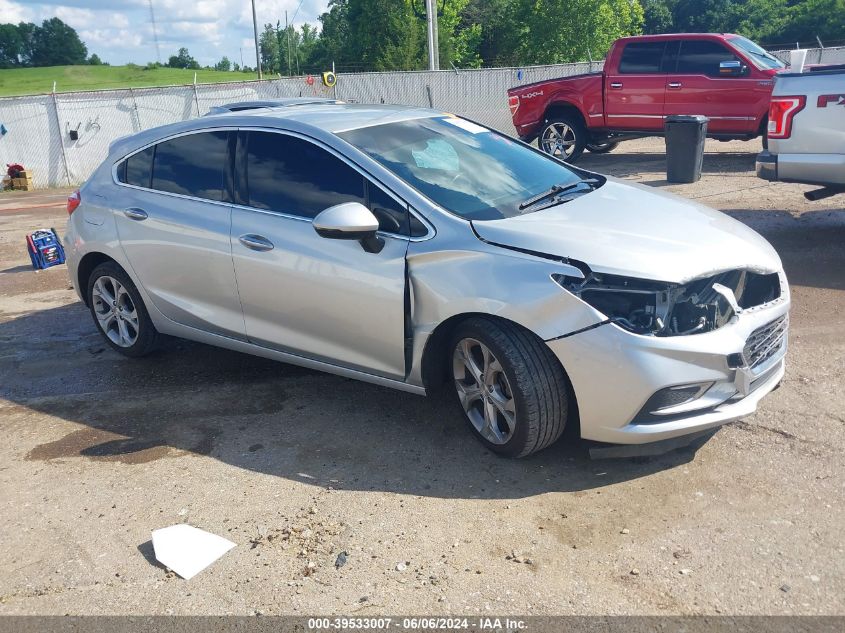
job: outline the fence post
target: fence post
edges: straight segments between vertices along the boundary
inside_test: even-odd
[[[134,90],[130,87],[129,89],[133,104],[133,108],[135,115],[135,119],[138,127],[137,131],[141,131],[143,128],[141,120],[137,102],[134,94]]]
[[[196,72],[194,75],[193,89],[194,91],[195,103],[197,111],[197,117],[201,116],[200,112],[200,108],[198,100],[198,92],[196,78]]]
[[[52,99],[59,137],[65,173],[68,186],[72,185],[70,177],[68,160],[64,143],[64,139],[61,127],[61,122],[59,114],[57,97],[55,91],[55,83],[54,85],[54,89],[51,95]]]

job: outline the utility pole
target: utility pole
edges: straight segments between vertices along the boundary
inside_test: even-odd
[[[439,70],[439,49],[438,26],[436,0],[426,0],[426,9],[428,45],[429,70]]]
[[[288,13],[286,9],[285,14],[286,24],[285,28],[287,49],[288,72],[288,76],[292,75],[291,59],[290,38],[290,34],[288,20]]]
[[[258,75],[259,80],[262,79],[262,71],[260,57],[259,38],[258,33],[256,13],[255,4],[255,0],[252,0],[252,11],[253,17],[254,35],[256,54],[256,60]]]

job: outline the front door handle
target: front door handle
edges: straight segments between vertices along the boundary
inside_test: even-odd
[[[243,245],[252,250],[259,251],[268,251],[274,248],[274,244],[264,237],[259,235],[251,234],[240,235],[239,240]]]
[[[683,86],[681,82],[671,82],[669,83],[668,84],[668,88],[671,89],[679,89]]]
[[[610,84],[610,88],[615,89],[621,89],[623,86],[624,85],[620,82],[611,82]]]
[[[137,208],[127,208],[123,212],[125,216],[129,218],[137,221],[141,221],[147,219],[148,215],[143,209]]]

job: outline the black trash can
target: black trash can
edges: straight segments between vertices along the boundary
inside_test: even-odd
[[[666,118],[665,125],[665,135],[667,166],[667,181],[674,183],[693,183],[699,181],[701,174],[708,119],[702,115],[671,115]]]

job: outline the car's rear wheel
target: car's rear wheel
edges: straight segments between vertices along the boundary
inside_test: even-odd
[[[590,143],[586,144],[586,149],[593,153],[597,153],[602,154],[611,152],[619,146],[619,142],[602,142],[598,143]]]
[[[569,406],[568,384],[562,367],[545,343],[527,330],[506,321],[483,318],[473,318],[461,324],[452,337],[452,375],[459,402],[475,434],[491,451],[513,457],[523,457],[547,447],[559,438],[565,427]]]
[[[538,138],[538,146],[544,152],[566,162],[574,162],[582,154],[586,144],[586,131],[581,121],[573,116],[564,115],[546,121]]]
[[[136,287],[123,269],[114,262],[106,262],[96,267],[88,280],[88,303],[93,318],[101,334],[112,348],[126,356],[137,357],[148,354],[156,345],[158,334],[150,318]]]

